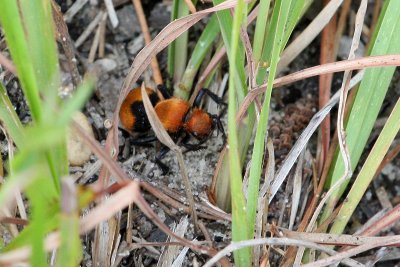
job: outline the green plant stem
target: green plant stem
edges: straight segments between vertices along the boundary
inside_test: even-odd
[[[271,66],[267,81],[267,87],[262,108],[260,115],[259,124],[257,128],[251,161],[251,165],[249,179],[247,205],[247,220],[252,238],[253,236],[256,214],[258,197],[259,193],[259,188],[264,150],[266,132],[268,121],[271,96],[273,83],[275,76],[280,53],[284,44],[282,41],[284,36],[286,23],[288,18],[290,2],[279,0],[275,2],[273,19],[277,19],[275,34],[271,42],[274,43],[271,53]]]
[[[262,47],[262,51],[261,58],[255,63],[263,63],[259,65],[259,66],[256,78],[257,84],[259,85],[263,83],[266,76],[268,74],[269,68],[272,63],[271,61],[270,63],[272,50],[275,45],[271,40],[275,34],[277,27],[277,17],[280,14],[273,12],[271,20],[264,34],[264,38],[262,40],[264,43]],[[294,28],[299,20],[301,16],[309,6],[313,0],[298,0],[296,1],[287,1],[290,2],[287,6],[289,14],[285,27],[286,27],[281,41],[282,45],[280,48],[282,52],[287,43],[292,32]],[[261,48],[256,48],[259,50]]]
[[[229,161],[231,181],[232,209],[232,240],[235,241],[245,240],[249,238],[249,235],[246,218],[244,215],[245,211],[245,201],[242,189],[242,179],[238,146],[238,142],[236,122],[236,111],[237,107],[235,79],[236,73],[235,66],[239,45],[239,37],[241,25],[246,25],[243,21],[247,13],[247,6],[243,0],[239,0],[235,10],[231,38],[231,48],[228,55],[230,64],[229,65],[229,70],[230,74],[229,79],[229,94],[228,117],[228,122],[229,136],[228,140],[229,144]],[[235,251],[234,254],[235,262],[236,266],[251,266],[251,254],[250,249],[246,248]]]
[[[174,95],[182,99],[188,99],[190,93],[192,88],[193,82],[197,73],[199,68],[203,62],[204,58],[210,50],[214,41],[220,32],[219,27],[218,21],[215,14],[213,15],[208,22],[197,43],[190,57],[188,64],[181,80],[178,86],[174,91]]]
[[[264,41],[266,35],[267,29],[267,22],[270,4],[270,0],[261,0],[257,18],[254,37],[253,46],[253,54],[254,60],[256,65],[258,65],[260,61],[263,49]]]

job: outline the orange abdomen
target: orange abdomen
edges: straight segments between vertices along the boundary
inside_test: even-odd
[[[119,113],[120,120],[123,127],[127,130],[133,132],[144,132],[149,131],[151,127],[146,114],[142,100],[141,89],[142,88],[138,87],[129,92],[129,93],[124,100],[121,106]],[[146,88],[146,91],[153,105],[155,105],[159,100],[157,95],[151,88]]]
[[[172,133],[177,133],[181,129],[183,125],[183,121],[189,109],[189,105],[186,101],[176,98],[172,98],[159,102],[155,107],[155,111],[157,115],[167,132]]]

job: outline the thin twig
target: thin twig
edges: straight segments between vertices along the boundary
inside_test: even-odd
[[[15,67],[11,60],[10,60],[0,52],[0,65],[1,65],[6,69],[10,71],[14,76],[17,76],[17,72]]]
[[[106,7],[108,15],[108,16],[110,19],[111,23],[114,29],[115,28],[117,27],[119,23],[118,18],[115,11],[114,6],[112,2],[112,0],[104,0]]]
[[[89,53],[88,59],[88,63],[93,63],[95,58],[96,53],[99,45],[100,33],[101,23],[99,23],[95,34],[93,40]],[[106,14],[108,13],[104,13],[101,20],[103,20],[107,17]]]
[[[105,12],[101,10],[93,20],[82,33],[75,42],[75,47],[77,48],[82,45],[96,27],[100,22]]]
[[[100,36],[99,43],[98,56],[99,58],[103,58],[105,54],[105,44],[106,28],[106,24],[107,20],[105,19],[100,22]],[[108,16],[108,15],[109,14],[105,15]]]
[[[72,40],[69,34],[68,28],[63,18],[60,8],[57,3],[53,0],[51,1],[52,7],[53,20],[55,25],[56,32],[55,33],[57,41],[61,44],[63,50],[66,58],[67,64],[68,69],[70,73],[74,87],[75,89],[81,82],[81,77],[78,70],[77,66],[77,62],[75,56],[75,48]],[[80,1],[74,2],[76,3]]]
[[[141,2],[141,0],[132,0],[133,5],[134,5],[139,22],[143,35],[145,42],[146,46],[150,43],[152,38],[151,37],[150,33],[144,13],[143,8]],[[158,62],[156,57],[154,57],[151,62],[151,65],[153,73],[154,80],[156,84],[163,84],[163,81],[161,73]]]
[[[184,0],[186,5],[188,6],[188,8],[192,14],[196,13],[197,12],[195,7],[192,1],[190,0]]]
[[[336,254],[327,258],[303,265],[301,266],[306,267],[319,267],[326,266],[340,262],[341,260],[348,259],[351,257],[369,250],[374,248],[379,247],[387,246],[399,243],[400,241],[400,236],[398,235],[396,236],[387,236],[382,239],[384,240],[380,240],[375,242],[370,242],[348,250]]]
[[[71,23],[72,19],[77,13],[88,1],[89,0],[78,0],[73,3],[73,4],[66,12],[64,16],[64,20],[69,23],[70,21]]]
[[[233,242],[227,247],[220,251],[211,259],[203,267],[210,267],[214,264],[222,257],[234,251],[244,247],[254,246],[258,245],[267,244],[273,246],[279,245],[284,246],[302,246],[322,251],[328,254],[336,256],[337,252],[333,250],[321,245],[316,245],[318,244],[312,242],[294,239],[288,238],[263,238],[261,239],[256,239],[237,242]],[[347,259],[343,258],[341,263],[351,266],[355,266],[359,267],[363,265],[351,259]]]

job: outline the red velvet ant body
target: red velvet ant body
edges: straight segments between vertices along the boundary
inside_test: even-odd
[[[186,142],[188,138],[183,138],[182,145],[189,150],[195,150],[199,149],[212,133],[216,127],[221,131],[225,142],[226,138],[220,119],[220,115],[212,115],[199,107],[201,101],[205,94],[209,95],[216,103],[227,106],[219,97],[206,89],[201,89],[194,102],[193,107],[190,106],[189,102],[175,97],[170,97],[168,93],[163,87],[159,86],[159,89],[166,99],[161,101],[153,90],[146,88],[146,91],[154,107],[156,113],[166,131],[175,139],[181,136],[181,133],[195,137],[199,142],[196,144],[190,144]],[[135,135],[149,131],[151,127],[144,108],[140,86],[130,91],[121,106],[119,114],[121,123],[124,129]],[[156,140],[156,136],[148,136],[146,137],[140,137],[134,140],[134,144],[145,144]],[[156,158],[157,162],[164,171],[168,168],[159,160],[166,154],[165,149]]]

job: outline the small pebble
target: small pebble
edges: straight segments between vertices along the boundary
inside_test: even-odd
[[[81,166],[89,160],[92,153],[90,149],[85,145],[83,140],[81,136],[74,130],[68,130],[67,140],[68,160],[71,166]],[[89,135],[94,138],[94,134],[91,126],[86,116],[82,112],[77,112],[73,117],[76,123],[78,123],[85,131]]]

